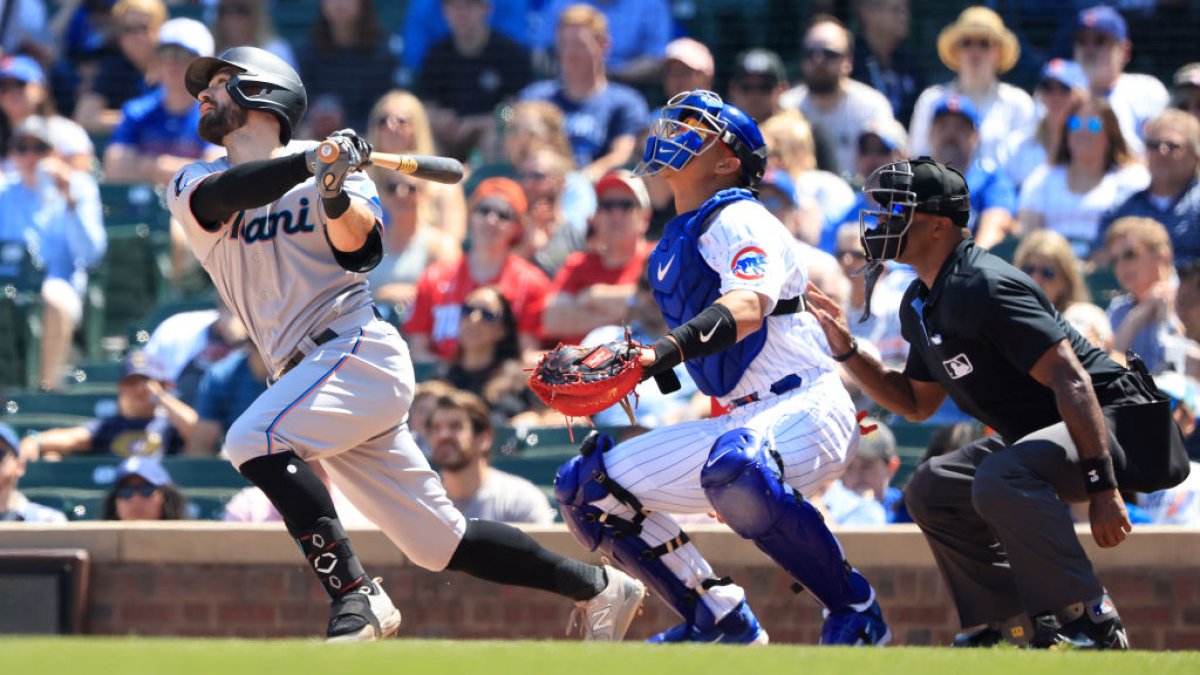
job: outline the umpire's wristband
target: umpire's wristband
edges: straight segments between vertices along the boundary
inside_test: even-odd
[[[1105,454],[1099,457],[1091,459],[1081,459],[1080,465],[1084,478],[1086,491],[1090,494],[1112,490],[1118,488],[1111,454]]]

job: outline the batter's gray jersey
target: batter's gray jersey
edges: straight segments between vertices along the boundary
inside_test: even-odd
[[[196,161],[180,169],[168,187],[168,202],[171,214],[183,224],[189,246],[211,277],[222,298],[244,324],[271,372],[276,372],[285,365],[305,338],[319,334],[332,320],[373,304],[364,275],[347,271],[335,261],[325,230],[327,220],[313,178],[303,181],[271,204],[237,213],[212,229],[207,229],[195,219],[190,204],[191,195],[205,177],[231,168],[227,156],[212,162]],[[374,184],[363,172],[352,172],[345,180],[344,191],[369,203],[377,220],[382,221],[382,212]],[[315,141],[292,141],[282,153],[300,153],[316,145]]]

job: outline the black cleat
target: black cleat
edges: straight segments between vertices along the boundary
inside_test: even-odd
[[[967,631],[959,633],[955,636],[952,646],[956,648],[984,648],[993,647],[1003,642],[1003,635],[1001,631],[994,626],[988,625],[971,631]]]

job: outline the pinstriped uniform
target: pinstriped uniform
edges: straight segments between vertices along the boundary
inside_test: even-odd
[[[183,168],[167,188],[171,213],[182,223],[189,245],[211,277],[224,302],[244,322],[252,340],[271,372],[279,372],[299,350],[305,357],[255,400],[227,431],[225,446],[235,467],[254,457],[291,450],[306,460],[320,460],[334,482],[360,512],[381,528],[413,562],[436,571],[446,566],[465,533],[466,520],[448,498],[438,478],[411,437],[405,420],[416,384],[408,348],[394,327],[376,318],[364,274],[346,271],[337,263],[325,234],[326,219],[313,177],[297,185],[273,203],[238,213],[213,227],[202,227],[190,209],[190,197],[207,176],[230,168],[226,158],[211,162],[195,162]],[[344,188],[354,201],[367,204],[382,219],[374,186],[362,172],[348,174]],[[327,329],[338,336],[318,346],[313,339]],[[303,151],[313,142],[293,142],[287,152]]]
[[[654,547],[678,536],[680,527],[668,513],[703,513],[712,510],[700,485],[700,476],[714,443],[721,434],[741,427],[755,430],[782,458],[785,481],[804,496],[839,476],[856,453],[859,435],[853,402],[837,375],[820,325],[809,312],[767,318],[769,338],[723,403],[757,392],[761,400],[735,408],[729,415],[656,429],[614,446],[604,457],[609,476],[639,499],[652,513],[643,523],[641,538]],[[779,221],[757,201],[736,201],[718,212],[698,242],[703,260],[721,276],[721,294],[737,289],[750,289],[768,298],[768,313],[779,300],[799,296],[807,287],[807,272],[800,261],[795,241]],[[660,559],[691,588],[716,575],[690,542]],[[702,597],[717,618],[723,616],[744,598],[743,590],[735,585],[713,587]],[[801,377],[803,385],[778,397],[770,394],[770,385],[793,373]],[[627,519],[633,511],[611,496],[597,503],[598,507]],[[737,264],[749,254],[757,263],[753,268]],[[652,266],[650,274],[662,274]]]

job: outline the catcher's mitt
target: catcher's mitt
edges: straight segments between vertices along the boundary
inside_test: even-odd
[[[640,345],[629,339],[610,342],[593,348],[560,344],[542,357],[528,381],[530,387],[545,404],[568,417],[586,417],[604,410],[616,403],[620,403],[634,424],[633,412],[628,397],[642,378],[643,370],[640,360]]]

